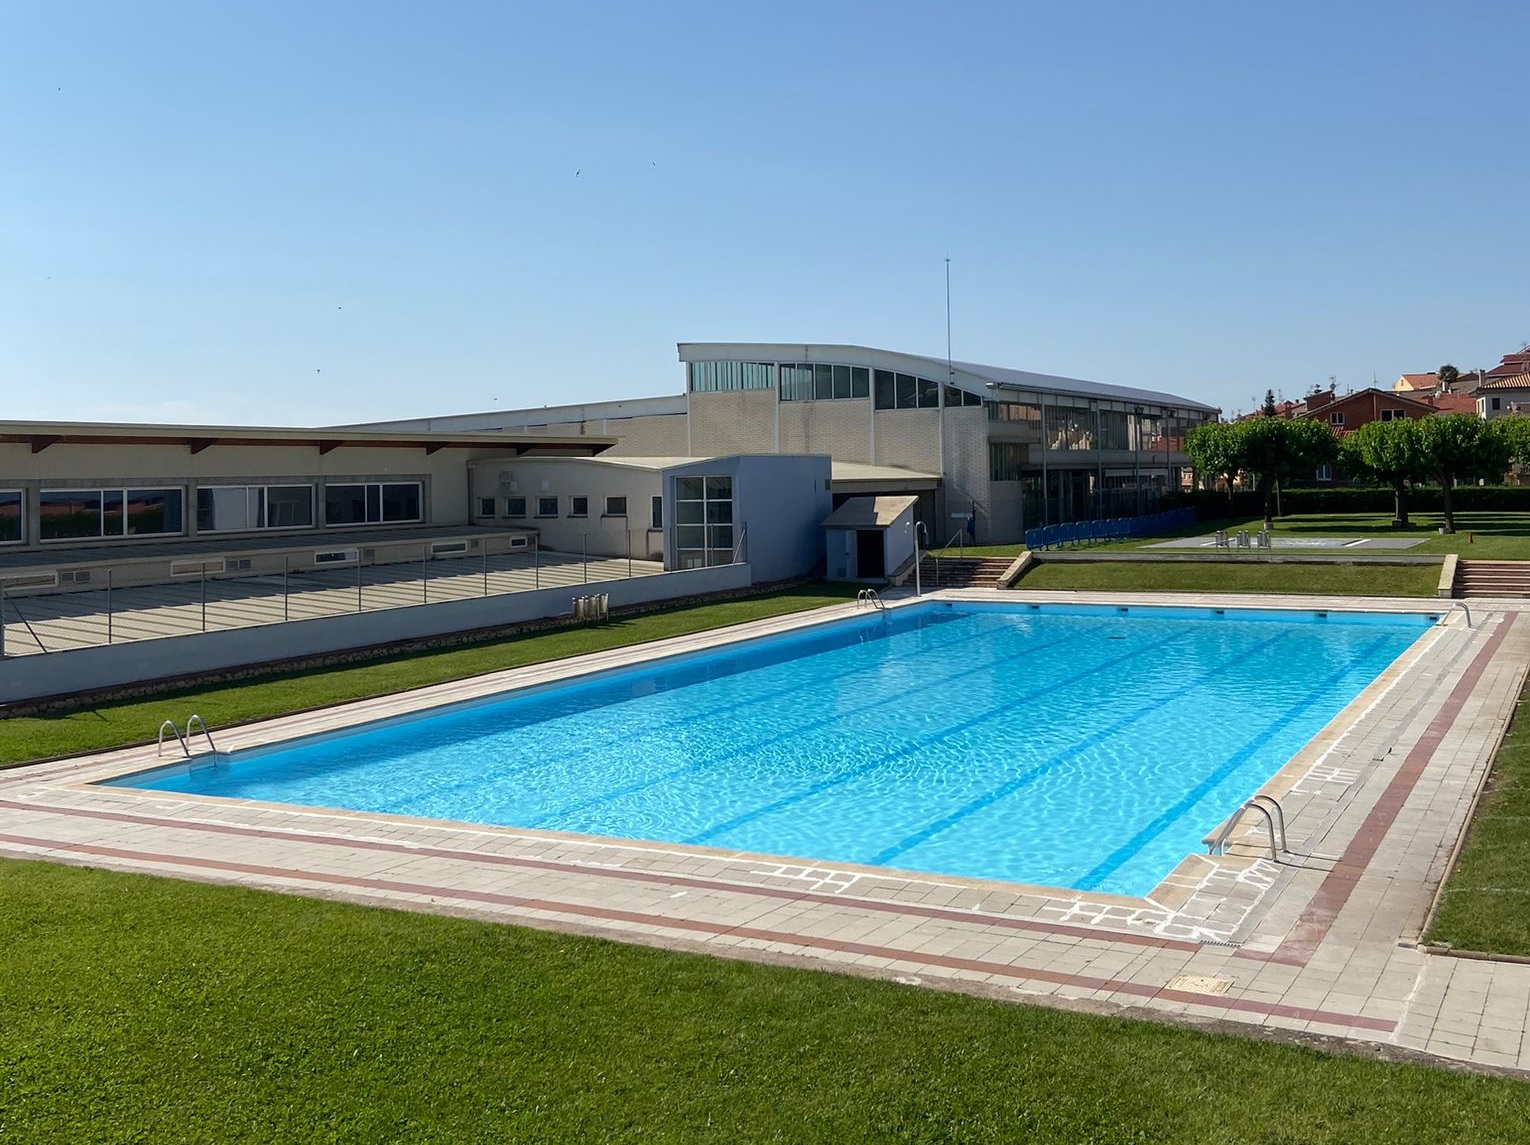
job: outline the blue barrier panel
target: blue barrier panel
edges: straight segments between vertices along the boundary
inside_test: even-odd
[[[1024,537],[1024,543],[1026,548],[1030,550],[1034,550],[1040,547],[1040,530],[1035,528],[1025,530]]]

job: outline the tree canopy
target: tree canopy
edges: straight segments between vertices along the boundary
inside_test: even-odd
[[[1372,422],[1360,427],[1339,442],[1340,467],[1347,475],[1388,485],[1395,492],[1394,527],[1408,527],[1407,492],[1410,483],[1428,479],[1430,472],[1417,420],[1403,419]]]
[[[1491,481],[1501,480],[1510,463],[1511,448],[1507,431],[1470,414],[1430,415],[1418,421],[1422,453],[1430,476],[1441,485],[1445,533],[1455,533],[1451,492],[1457,481],[1483,479]]]

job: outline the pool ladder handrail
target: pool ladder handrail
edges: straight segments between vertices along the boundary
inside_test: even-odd
[[[880,610],[885,610],[885,603],[881,599],[877,591],[872,588],[863,588],[857,592],[857,607],[868,606]]]
[[[1473,628],[1470,610],[1467,604],[1461,601],[1452,601],[1442,623],[1446,622],[1456,609],[1460,608],[1465,614],[1466,627],[1470,630]]]
[[[195,726],[199,725],[202,733],[215,757],[218,753],[218,749],[205,720],[198,714],[194,713],[187,719],[184,735],[173,720],[167,719],[162,722],[158,730],[157,741],[157,755],[163,755],[164,736],[167,729],[173,734],[186,758],[192,758],[192,753],[189,747],[189,741],[193,734]]]
[[[1245,814],[1251,810],[1259,812],[1264,818],[1268,832],[1271,861],[1279,861],[1279,855],[1289,852],[1283,808],[1273,796],[1257,794],[1244,803],[1226,822],[1216,836],[1208,841],[1208,854],[1222,854],[1228,839]]]

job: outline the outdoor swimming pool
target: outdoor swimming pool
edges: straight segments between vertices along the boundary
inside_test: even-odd
[[[111,781],[123,786],[639,839],[1134,895],[1145,894],[1437,619],[1421,614],[1283,612],[931,602],[355,729],[348,733],[243,752],[214,766],[179,766]]]

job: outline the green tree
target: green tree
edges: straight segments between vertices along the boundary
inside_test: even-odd
[[[1459,370],[1453,365],[1448,363],[1438,368],[1436,374],[1439,381],[1443,386],[1455,381],[1459,378]]]
[[[1418,422],[1423,454],[1430,474],[1441,486],[1445,534],[1454,533],[1452,489],[1459,480],[1501,480],[1509,464],[1511,448],[1507,432],[1496,429],[1493,424],[1468,413],[1427,416]]]
[[[1346,475],[1389,485],[1394,493],[1394,517],[1391,523],[1394,528],[1409,527],[1407,496],[1410,483],[1425,480],[1430,474],[1417,420],[1404,419],[1370,422],[1344,437],[1339,444],[1339,462]]]
[[[1508,454],[1509,461],[1518,469],[1522,471],[1530,467],[1530,415],[1520,414],[1511,414],[1488,423],[1499,437]]]
[[[1292,477],[1312,475],[1318,467],[1334,460],[1336,447],[1332,432],[1326,424],[1312,419],[1289,420],[1258,417],[1237,424],[1242,446],[1241,452],[1244,468],[1253,473],[1264,504],[1264,527],[1273,528],[1275,490],[1278,483]]]
[[[1184,447],[1186,455],[1201,474],[1226,480],[1229,502],[1229,517],[1233,516],[1233,482],[1244,466],[1241,440],[1237,425],[1223,422],[1205,422],[1191,430],[1186,438]]]
[[[1277,413],[1277,408],[1275,396],[1273,390],[1267,389],[1263,404],[1261,410],[1262,415],[1266,417],[1274,417]]]

